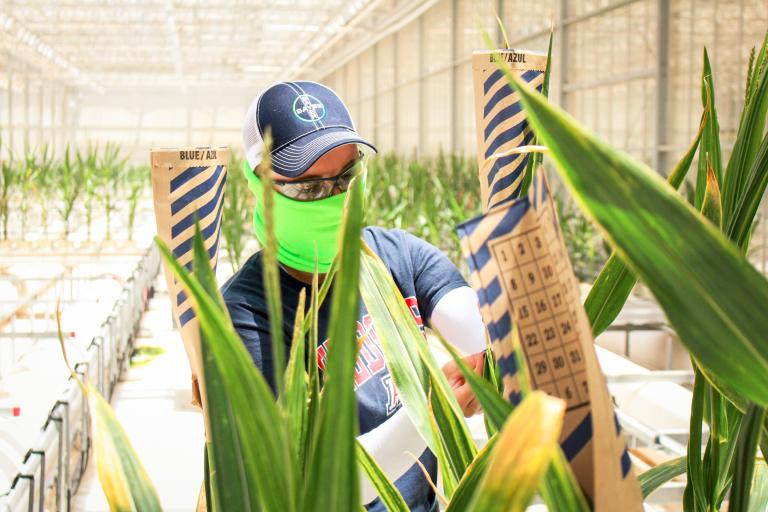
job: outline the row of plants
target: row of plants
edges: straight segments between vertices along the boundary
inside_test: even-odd
[[[359,179],[350,191],[338,260],[321,286],[316,278],[309,298],[298,309],[292,346],[286,360],[282,344],[280,294],[272,220],[269,158],[261,166],[268,242],[264,248],[265,286],[269,303],[278,397],[273,396],[263,375],[254,367],[227,314],[198,229],[191,273],[174,259],[170,251],[158,240],[164,259],[192,296],[201,329],[201,351],[211,467],[208,510],[360,510],[358,466],[366,473],[390,512],[408,510],[397,490],[355,440],[357,417],[352,378],[356,351],[355,326],[360,293],[374,319],[387,363],[410,416],[438,459],[444,487],[438,492],[448,511],[523,511],[537,491],[551,511],[590,510],[556,442],[562,424],[563,402],[531,390],[524,370],[521,374],[522,403],[515,407],[500,396],[495,369],[479,377],[446,345],[481,402],[488,423],[489,443],[478,450],[440,369],[385,267],[361,242],[363,191]],[[722,162],[714,87],[706,52],[702,85],[703,120],[691,146],[664,182],[656,171],[609,146],[512,74],[504,62],[498,62],[521,101],[539,143],[547,147],[552,165],[578,205],[599,229],[614,251],[601,271],[585,305],[595,335],[603,331],[619,313],[638,278],[652,291],[693,361],[696,372],[687,456],[652,469],[638,476],[644,497],[676,475],[687,474],[684,509],[709,512],[726,508],[731,512],[758,512],[768,508],[766,458],[768,450],[768,315],[768,282],[745,257],[757,209],[768,184],[768,37],[750,59],[744,104],[735,145],[727,163]],[[93,405],[99,474],[113,510],[160,510],[157,494],[108,405],[86,388]],[[321,383],[316,361],[318,309],[334,282],[329,333],[334,342]],[[696,191],[692,205],[677,192],[697,154]],[[525,363],[519,346],[514,353],[522,369]],[[703,439],[703,424],[708,424],[710,436]]]
[[[30,231],[30,222],[40,222],[34,229],[45,238],[68,238],[78,224],[85,223],[87,240],[92,240],[94,220],[102,215],[106,222],[105,239],[111,240],[115,215],[120,215],[127,229],[127,238],[132,240],[139,202],[149,185],[149,167],[131,165],[116,144],[108,143],[101,147],[94,145],[82,150],[67,146],[63,154],[57,157],[47,144],[17,156],[10,148],[3,148],[0,139],[0,223],[3,240],[8,240],[11,223],[16,222],[18,236],[24,240]],[[52,228],[54,214],[61,221],[61,229],[56,233]]]

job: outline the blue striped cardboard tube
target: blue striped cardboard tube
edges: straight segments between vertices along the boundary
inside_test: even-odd
[[[462,249],[470,270],[470,283],[478,293],[480,308],[503,379],[505,396],[514,404],[520,402],[519,369],[514,353],[516,345],[522,349],[526,368],[533,387],[566,400],[566,412],[560,444],[578,480],[598,511],[642,511],[642,499],[622,433],[597,359],[590,327],[580,299],[578,287],[562,237],[543,167],[538,167],[528,196],[509,201],[458,227]]]
[[[198,219],[211,265],[215,269],[217,264],[222,211],[229,156],[229,148],[190,147],[170,149],[152,149],[150,153],[154,206],[158,237],[170,248],[180,264],[191,270],[192,262],[192,240],[194,233],[195,219]],[[199,325],[192,307],[192,301],[165,262],[163,267],[172,308],[173,317],[180,331],[191,368],[193,383],[193,404],[200,405],[202,400],[195,386],[197,376],[202,374],[200,351]]]
[[[509,150],[530,144],[533,139],[533,134],[528,124],[517,93],[513,90],[493,59],[491,51],[477,51],[473,53],[472,62],[477,133],[478,165],[480,171],[481,199],[485,211],[510,201],[519,195],[529,154],[506,154]],[[513,72],[538,90],[542,88],[547,58],[546,54],[520,50],[497,50]],[[495,159],[493,155],[505,155]]]

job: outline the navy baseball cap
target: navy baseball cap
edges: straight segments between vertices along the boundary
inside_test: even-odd
[[[243,136],[248,164],[254,169],[261,162],[265,129],[270,126],[272,137],[272,148],[271,152],[273,171],[289,179],[302,175],[322,156],[329,151],[344,144],[356,144],[377,151],[373,145],[360,137],[356,131],[348,110],[336,93],[324,85],[309,81],[294,81],[273,84],[256,97],[248,109],[243,130]]]

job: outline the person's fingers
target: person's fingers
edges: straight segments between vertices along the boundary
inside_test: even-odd
[[[476,396],[474,394],[470,400],[465,410],[464,411],[465,417],[470,417],[480,412],[481,408]]]
[[[453,389],[456,399],[463,410],[474,396],[474,395],[470,386],[466,384],[458,386]]]

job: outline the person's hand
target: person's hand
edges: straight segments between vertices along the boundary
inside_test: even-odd
[[[445,364],[442,368],[452,389],[460,407],[467,418],[478,413],[481,408],[470,386],[466,381],[455,361],[452,360]],[[462,359],[480,375],[482,375],[483,371],[485,353],[481,352]]]

